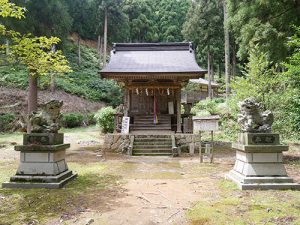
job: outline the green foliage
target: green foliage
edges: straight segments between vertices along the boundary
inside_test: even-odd
[[[200,101],[192,108],[191,112],[196,115],[198,116],[215,115],[222,115],[226,113],[226,104],[224,107],[224,102],[225,100],[221,98],[215,98],[211,100],[209,99],[208,99]]]
[[[287,137],[292,138],[296,131],[293,127],[299,120],[298,107],[299,102],[298,101],[299,97],[295,97],[299,92],[290,87],[287,81],[287,77],[282,73],[277,72],[276,65],[273,65],[269,60],[268,54],[262,52],[257,48],[255,48],[250,51],[249,61],[244,70],[244,77],[238,78],[235,79],[232,84],[232,89],[233,95],[228,103],[230,107],[230,116],[226,122],[225,120],[225,129],[234,129],[231,127],[236,127],[237,115],[239,110],[237,104],[238,102],[243,100],[248,97],[254,97],[255,99],[263,104],[264,108],[273,111],[275,119],[273,127],[274,132],[278,132]]]
[[[218,62],[219,61],[224,58],[224,41],[223,18],[223,7],[218,0],[198,0],[192,2],[188,14],[187,19],[184,25],[182,32],[186,40],[189,40],[194,42],[197,49],[197,57],[201,63],[207,63],[207,53],[210,52]]]
[[[72,68],[73,72],[63,75],[65,76],[56,77],[56,88],[92,101],[102,101],[110,105],[115,106],[119,105],[122,101],[122,92],[118,85],[114,81],[102,79],[99,76],[99,60],[97,52],[93,49],[83,46],[81,47],[82,53],[82,61],[79,67],[77,63],[77,46],[69,42],[65,42],[65,50],[66,56]],[[0,67],[0,84],[25,89],[28,87],[28,73],[26,67],[21,65],[15,64],[17,65],[9,65]],[[42,77],[39,80],[39,85],[41,89],[48,89],[49,85],[49,80]]]
[[[67,114],[63,114],[63,120],[62,118],[63,125],[64,127],[69,128],[80,127],[83,123],[84,118],[82,114],[76,113],[71,113]]]
[[[25,18],[24,17],[25,8],[20,7],[15,4],[10,2],[10,0],[0,0],[0,16],[5,18],[7,17],[11,17],[19,19]]]
[[[84,119],[84,123],[89,126],[90,125],[94,125],[96,124],[95,113],[89,113],[85,115]]]
[[[95,118],[97,122],[97,125],[101,128],[103,133],[112,133],[114,130],[114,115],[116,111],[111,107],[106,107],[101,109],[95,114]]]
[[[102,101],[108,103],[109,105],[116,106],[120,104],[122,100],[122,92],[118,85],[114,81],[110,80],[101,79],[99,76],[99,60],[98,55],[96,51],[90,48],[83,46],[81,47],[82,55],[82,60],[80,66],[77,63],[77,50],[75,45],[69,42],[66,48],[66,56],[70,62],[73,72],[66,75],[62,78],[57,78],[56,80],[57,88],[65,91],[93,101]]]
[[[297,1],[293,1],[279,0],[275,2],[273,1],[253,1],[243,0],[239,1],[235,0],[229,0],[229,23],[230,29],[233,33],[236,41],[239,47],[237,54],[241,60],[246,60],[252,48],[258,44],[260,51],[267,53],[272,61],[277,62],[284,60],[287,54],[287,49],[285,45],[286,39],[292,32],[289,24],[300,24],[299,7],[297,10]]]
[[[72,19],[69,14],[68,10],[66,6],[65,1],[55,0],[47,1],[49,0],[38,0],[28,1],[18,0],[14,0],[14,2],[23,7],[26,7],[25,18],[20,21],[15,21],[14,19],[6,20],[4,24],[12,29],[22,33],[31,33],[35,36],[45,36],[49,37],[52,36],[56,36],[63,40],[65,40],[69,34],[72,23]]]
[[[4,114],[0,114],[0,132],[4,132],[8,131],[12,129],[12,124],[16,119],[15,115],[10,113],[6,113]]]
[[[293,52],[293,54],[288,58],[288,62],[287,62],[284,64],[287,70],[285,74],[288,78],[289,79],[289,83],[294,87],[300,87],[300,26],[298,27],[294,27],[295,31],[295,33],[291,38],[288,43],[288,45]]]

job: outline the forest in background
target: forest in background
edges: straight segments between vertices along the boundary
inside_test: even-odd
[[[73,71],[67,74],[62,78],[56,78],[56,87],[70,93],[95,101],[103,101],[114,106],[120,103],[122,98],[119,90],[115,83],[99,79],[98,71],[103,67],[104,47],[104,24],[107,17],[107,27],[108,51],[113,42],[171,42],[192,41],[196,50],[198,61],[201,67],[209,69],[208,79],[216,79],[222,84],[227,83],[226,87],[227,93],[231,88],[231,95],[226,123],[230,124],[236,117],[237,111],[236,102],[250,95],[254,95],[268,107],[274,111],[279,123],[278,129],[287,133],[298,133],[300,129],[300,119],[298,115],[299,98],[299,72],[298,45],[300,18],[300,0],[280,0],[275,2],[270,0],[241,1],[235,0],[222,1],[218,0],[124,0],[14,0],[16,4],[26,8],[25,18],[19,21],[14,18],[1,18],[1,23],[10,29],[25,33],[31,33],[35,36],[57,36],[63,41],[55,47],[62,50],[67,57]],[[7,64],[4,53],[1,57],[6,64],[1,69],[1,82],[5,85],[17,84],[23,88],[27,88],[27,70],[16,62]],[[47,89],[52,85],[48,79],[38,81],[40,88]],[[94,40],[96,51],[81,44],[87,40]],[[2,37],[2,43],[9,46],[9,41]],[[69,41],[70,35],[78,40]],[[279,102],[285,105],[278,107]],[[231,126],[227,126],[230,130],[234,130]],[[226,59],[228,63],[225,68]]]

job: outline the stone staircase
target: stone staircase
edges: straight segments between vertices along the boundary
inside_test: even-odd
[[[132,155],[139,156],[145,155],[150,156],[168,156],[172,155],[172,140],[171,135],[135,135],[133,144]]]
[[[158,115],[158,124],[154,124],[154,116],[152,115],[145,115],[141,116],[135,116],[134,118],[134,122],[131,126],[130,130],[133,131],[141,131],[145,130],[150,131],[171,131],[171,116],[169,115]]]

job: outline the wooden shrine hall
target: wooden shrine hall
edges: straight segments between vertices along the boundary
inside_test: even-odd
[[[195,55],[193,47],[191,43],[133,43],[129,44],[117,43],[113,46],[109,63],[104,67],[100,73],[103,78],[116,80],[120,86],[124,89],[124,94],[123,115],[130,117],[130,132],[135,131],[173,131],[177,133],[182,133],[181,100],[181,87],[186,84],[189,79],[194,79],[203,78],[207,71],[199,67],[195,59]]]

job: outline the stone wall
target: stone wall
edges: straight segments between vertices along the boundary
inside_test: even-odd
[[[103,147],[105,151],[120,152],[126,153],[129,145],[130,143],[130,135],[114,134],[106,134]],[[180,152],[190,153],[190,149],[194,142],[196,147],[194,148],[195,154],[198,150],[197,146],[199,146],[200,137],[199,135],[189,134],[174,134],[176,143],[176,145],[179,149],[179,153]]]
[[[106,134],[104,142],[103,149],[106,151],[121,152],[126,153],[129,145],[130,143],[130,137],[129,135],[117,134]]]
[[[199,135],[189,134],[175,134],[176,145],[179,149],[179,152],[184,152],[189,153],[190,151],[191,144],[196,143],[196,147],[197,146],[197,142],[201,141],[200,140],[200,136]]]

